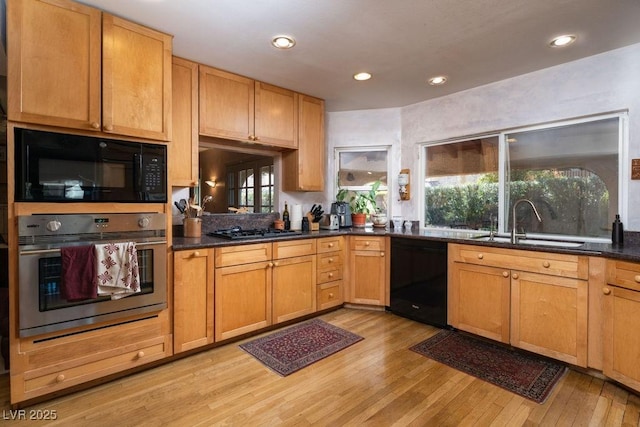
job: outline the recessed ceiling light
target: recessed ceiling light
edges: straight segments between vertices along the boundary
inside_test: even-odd
[[[548,44],[552,47],[562,47],[567,46],[571,44],[576,41],[576,36],[574,35],[563,35],[556,37]]]
[[[352,77],[356,80],[361,81],[369,80],[372,76],[370,73],[365,72],[361,72],[356,74]]]
[[[272,45],[277,48],[280,49],[289,49],[293,47],[296,43],[292,36],[282,35],[277,35],[279,36],[275,36],[272,40]]]
[[[428,82],[431,85],[441,85],[445,83],[447,81],[447,77],[443,76],[436,76],[429,79]]]

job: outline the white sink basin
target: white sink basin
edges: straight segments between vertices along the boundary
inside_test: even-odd
[[[576,248],[582,246],[585,242],[572,241],[552,240],[540,239],[527,238],[523,239],[519,239],[517,244],[526,245],[546,246],[566,248]],[[491,239],[490,236],[480,236],[473,239],[479,241],[491,241],[499,243],[510,243],[510,238],[502,236],[496,236]]]

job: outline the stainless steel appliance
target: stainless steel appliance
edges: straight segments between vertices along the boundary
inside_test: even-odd
[[[339,227],[352,227],[350,205],[346,202],[335,202],[331,204],[331,209],[330,213],[338,216]]]
[[[218,237],[233,240],[239,240],[263,238],[271,238],[293,236],[301,234],[301,231],[270,228],[263,228],[243,229],[238,226],[227,229],[222,229],[207,233],[207,235],[214,237]]]
[[[166,229],[165,214],[145,213],[134,214],[123,213],[119,214],[69,214],[57,215],[51,214],[22,216],[18,217],[19,233],[19,330],[22,337],[63,330],[72,327],[91,324],[138,314],[156,312],[166,308],[167,285],[166,280]],[[136,243],[141,292],[116,300],[103,296],[92,299],[77,301],[67,301],[61,295],[61,247],[97,244],[131,242]]]
[[[447,242],[396,237],[391,237],[391,256],[390,311],[401,316],[425,323],[445,328],[447,324]]]
[[[324,214],[321,219],[319,223],[319,228],[329,230],[338,230],[339,228],[339,219],[337,215],[335,214]]]
[[[15,128],[15,200],[22,202],[162,202],[167,202],[166,182],[167,178],[166,145],[160,145],[56,133]]]

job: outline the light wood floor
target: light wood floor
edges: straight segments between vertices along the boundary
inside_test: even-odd
[[[608,382],[571,370],[558,384],[544,405],[540,405],[409,351],[408,347],[436,333],[437,329],[387,313],[348,309],[341,309],[321,316],[324,320],[363,336],[364,340],[313,365],[284,378],[272,372],[233,343],[80,392],[26,408],[28,415],[29,410],[47,409],[56,411],[58,418],[55,422],[15,422],[2,419],[2,414],[9,415],[8,375],[0,377],[0,425],[121,426],[202,426],[217,425],[250,426],[362,425],[385,426],[395,425],[436,426],[490,425],[503,426],[590,426],[639,426],[640,398]]]

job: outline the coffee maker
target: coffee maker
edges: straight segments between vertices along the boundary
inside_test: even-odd
[[[331,204],[331,209],[330,213],[337,215],[340,228],[341,227],[350,227],[352,226],[350,206],[349,206],[348,202],[335,202]]]

